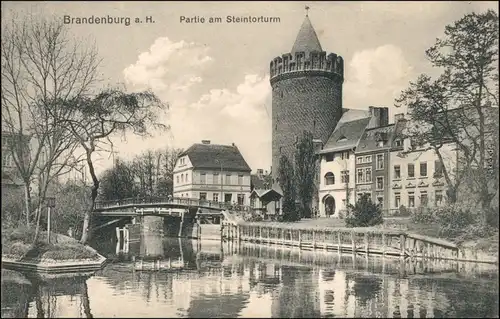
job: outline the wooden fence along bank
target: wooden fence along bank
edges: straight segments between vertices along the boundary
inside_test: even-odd
[[[463,261],[481,261],[467,256],[454,244],[440,239],[408,233],[397,230],[373,230],[346,228],[316,229],[301,229],[289,227],[261,225],[257,223],[238,223],[223,221],[221,225],[221,239],[231,241],[240,241],[298,247],[302,249],[313,249],[334,250],[342,252],[360,253],[403,257],[441,259]],[[492,261],[484,261],[482,262],[495,263]]]

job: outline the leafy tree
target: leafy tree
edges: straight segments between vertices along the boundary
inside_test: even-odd
[[[136,191],[133,186],[134,186],[134,178],[132,170],[129,167],[126,162],[121,161],[117,159],[114,166],[103,173],[101,177],[100,192],[100,197],[104,200],[119,200],[136,196]]]
[[[295,178],[297,190],[297,194],[300,201],[304,216],[311,217],[311,209],[312,201],[316,185],[315,184],[317,165],[312,133],[304,130],[303,134],[296,147],[295,156]]]
[[[437,39],[435,44],[425,52],[432,65],[442,70],[441,76],[434,80],[429,75],[422,75],[406,89],[396,101],[397,106],[406,105],[410,116],[415,123],[408,134],[418,145],[425,145],[434,150],[443,168],[443,174],[448,184],[448,199],[452,202],[457,201],[459,187],[464,179],[472,181],[474,190],[479,196],[479,202],[484,212],[483,223],[485,223],[492,210],[491,203],[498,191],[499,174],[498,163],[498,99],[499,93],[498,78],[498,14],[490,10],[484,13],[470,13],[445,28],[444,37]],[[448,169],[443,160],[442,148],[448,143],[453,143],[459,151],[458,169]]]
[[[288,158],[284,154],[280,158],[278,174],[278,182],[283,191],[283,202],[282,206],[283,216],[284,220],[289,221],[295,221],[300,219],[295,206],[296,192],[293,167],[291,163]]]
[[[86,97],[75,99],[66,105],[70,111],[67,117],[57,119],[68,126],[74,136],[84,151],[85,160],[88,166],[92,181],[90,210],[85,215],[82,234],[81,243],[86,243],[90,237],[91,214],[94,208],[100,185],[100,181],[96,174],[92,156],[95,152],[112,148],[113,144],[110,139],[114,134],[130,131],[138,136],[149,136],[154,128],[166,129],[165,125],[157,122],[158,112],[166,107],[154,93],[148,91],[135,93],[126,93],[118,89],[107,89],[93,97]]]
[[[346,225],[349,227],[367,227],[382,224],[383,222],[382,212],[379,205],[374,204],[368,194],[363,194],[354,205],[349,205],[348,208],[350,212],[348,217],[346,219]]]

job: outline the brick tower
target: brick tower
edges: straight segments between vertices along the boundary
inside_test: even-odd
[[[312,132],[315,139],[320,140],[324,145],[336,126],[342,114],[343,58],[335,54],[324,52],[307,14],[303,22],[291,51],[273,59],[270,64],[270,81],[272,88],[272,170],[273,180],[277,181],[279,161],[282,154],[286,155],[292,163],[296,143],[305,129]]]

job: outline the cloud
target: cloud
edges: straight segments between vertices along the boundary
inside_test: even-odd
[[[269,76],[261,76],[252,74],[244,76],[241,83],[234,89],[213,89],[203,95],[194,103],[184,108],[173,109],[170,115],[170,121],[175,144],[186,147],[203,139],[207,139],[216,144],[236,144],[249,164],[253,169],[260,168],[266,168],[270,167],[271,133],[270,94]]]
[[[379,106],[386,106],[393,110],[394,100],[407,85],[413,76],[413,69],[409,64],[400,48],[394,45],[388,44],[372,49],[356,52],[346,68],[347,72],[346,81],[344,85],[344,105],[349,108],[366,108],[370,105]],[[403,112],[397,108],[396,113]]]
[[[268,75],[247,74],[242,77],[240,84],[233,88],[229,87],[205,90],[200,92],[201,87],[194,87],[203,81],[203,75],[205,71],[208,77],[217,75],[217,70],[208,69],[213,60],[209,55],[209,47],[202,45],[183,41],[173,42],[167,38],[158,38],[148,51],[140,54],[135,64],[131,65],[123,71],[127,83],[140,90],[149,88],[161,98],[169,102],[170,108],[163,121],[171,127],[169,134],[158,134],[153,138],[145,140],[132,136],[127,136],[127,141],[120,141],[120,156],[130,157],[144,150],[170,146],[185,148],[204,139],[210,140],[215,144],[236,144],[251,167],[268,169],[270,165],[271,139],[270,88]],[[208,83],[202,85],[207,88]],[[209,72],[215,72],[212,76]]]
[[[176,104],[182,104],[192,86],[203,81],[200,73],[214,60],[208,55],[209,47],[196,43],[183,41],[175,42],[166,37],[156,39],[149,49],[149,51],[144,52],[139,55],[136,63],[129,66],[123,71],[126,82],[136,89],[140,90],[150,88],[162,98],[168,99],[169,103]]]

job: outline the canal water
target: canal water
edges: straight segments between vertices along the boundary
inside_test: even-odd
[[[2,279],[1,317],[71,317],[75,318],[106,317],[293,317],[476,317],[481,318],[498,317],[498,267],[478,264],[461,264],[449,262],[421,262],[333,252],[305,251],[284,247],[253,244],[233,244],[207,240],[203,241],[163,238],[162,233],[150,228],[143,233],[140,241],[117,247],[116,236],[96,238],[95,248],[112,260],[105,268],[91,276],[59,278],[44,281],[24,275],[14,279]]]

